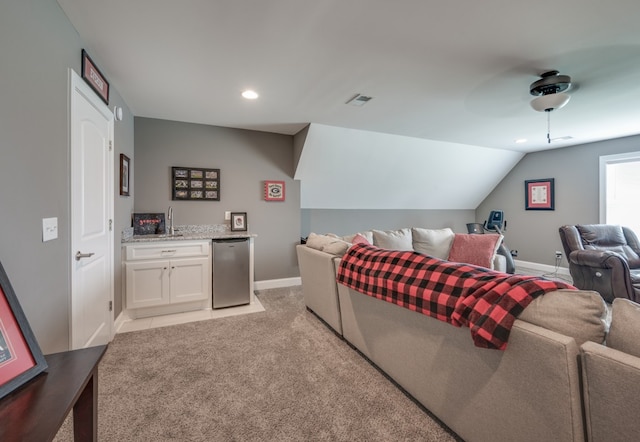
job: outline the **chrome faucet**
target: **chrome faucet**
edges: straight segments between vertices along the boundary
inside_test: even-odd
[[[168,211],[169,230],[169,234],[172,235],[174,235],[175,234],[173,218],[173,210],[171,206],[169,206]]]

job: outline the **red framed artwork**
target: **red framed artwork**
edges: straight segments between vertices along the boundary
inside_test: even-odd
[[[47,364],[13,290],[4,269],[0,262],[0,398],[5,396],[42,372],[47,368]]]
[[[555,210],[554,191],[554,178],[547,178],[548,179],[525,180],[525,210]]]
[[[82,61],[81,76],[106,104],[109,105],[109,96],[110,86],[106,79],[97,67],[84,49],[82,49]]]
[[[285,201],[285,181],[264,181],[264,197],[265,201]]]

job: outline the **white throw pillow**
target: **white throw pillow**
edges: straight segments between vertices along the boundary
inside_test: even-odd
[[[412,237],[413,249],[417,252],[445,260],[447,259],[455,236],[454,232],[450,228],[438,229],[412,228]]]
[[[389,230],[385,231],[377,230],[373,230],[373,245],[374,245],[380,248],[394,250],[413,250],[412,236],[410,227],[397,230]]]

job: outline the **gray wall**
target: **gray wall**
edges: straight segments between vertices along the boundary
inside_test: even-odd
[[[563,251],[557,228],[565,224],[586,224],[599,222],[599,156],[630,152],[640,151],[640,136],[635,136],[565,148],[527,154],[480,205],[476,211],[476,222],[483,222],[491,210],[496,209],[504,210],[507,223],[505,242],[511,249],[519,251],[518,260],[555,265],[554,251]],[[555,211],[525,210],[524,187],[524,180],[555,178]],[[566,257],[563,256],[561,266],[567,267]]]
[[[249,231],[258,235],[255,241],[255,277],[257,281],[294,277],[299,275],[294,247],[300,236],[300,198],[299,183],[293,180],[294,165],[293,137],[284,135],[162,120],[143,118],[135,118],[135,212],[166,212],[170,205],[174,208],[175,225],[194,224],[225,224],[224,211],[246,212]],[[220,168],[221,200],[212,202],[202,201],[171,201],[171,166],[214,168]],[[263,200],[263,180],[285,180],[286,197],[284,202],[268,202]]]
[[[70,210],[68,123],[68,67],[80,73],[82,41],[55,0],[3,1],[0,13],[0,98],[0,258],[44,354],[69,349],[70,264],[71,254],[69,214]],[[133,151],[133,120],[125,104],[112,84],[111,104],[125,107],[126,122],[116,124],[116,154]],[[46,217],[58,217],[59,239],[43,243],[41,236],[41,220]],[[121,211],[129,205],[127,201],[117,202],[115,224],[122,223]],[[95,62],[105,71],[98,58],[93,57]]]
[[[348,235],[359,231],[373,229],[384,230],[408,227],[419,227],[439,229],[447,227],[451,228],[454,232],[467,233],[466,223],[475,222],[475,212],[471,210],[381,210],[377,209],[365,210],[319,209],[302,209],[302,235],[306,237],[312,232],[317,233],[334,233],[338,235]]]

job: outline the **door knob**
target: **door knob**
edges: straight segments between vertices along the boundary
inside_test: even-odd
[[[96,253],[82,253],[79,251],[78,251],[75,256],[76,261],[80,261],[80,259],[84,258],[88,258],[94,255]]]

